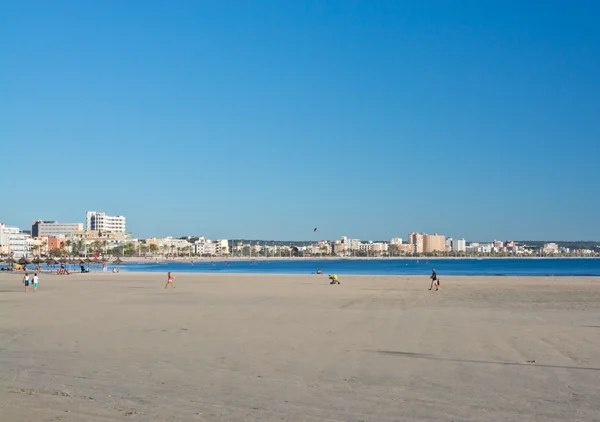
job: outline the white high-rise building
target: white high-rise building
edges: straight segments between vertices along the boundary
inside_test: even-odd
[[[31,257],[32,244],[31,237],[23,232],[17,227],[10,227],[6,226],[2,223],[0,223],[0,253],[12,255],[14,259],[19,259],[23,257]]]
[[[359,250],[361,244],[360,239],[350,239],[346,236],[342,236],[341,240],[341,244],[343,244],[345,249],[350,251],[353,250]]]
[[[126,218],[123,216],[109,216],[104,213],[97,212],[91,211],[86,212],[86,230],[94,230],[108,232],[119,233],[125,233],[126,227]]]
[[[213,240],[201,238],[194,243],[195,253],[199,255],[220,255],[229,254],[229,243],[227,239]]]
[[[452,251],[457,252],[466,252],[466,242],[464,238],[460,239],[452,239],[451,243],[452,249]]]

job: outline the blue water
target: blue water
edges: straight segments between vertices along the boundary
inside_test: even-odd
[[[600,259],[444,259],[428,260],[424,259],[346,260],[288,260],[240,261],[188,262],[166,263],[130,263],[121,265],[121,271],[165,272],[233,273],[296,274],[305,274],[314,273],[319,268],[326,274],[412,275],[429,275],[434,267],[440,278],[444,275],[499,276],[600,276]]]

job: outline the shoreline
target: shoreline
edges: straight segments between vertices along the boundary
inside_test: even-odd
[[[325,281],[330,273],[317,274],[313,272],[239,272],[231,271],[227,272],[217,271],[170,271],[177,276],[191,277],[194,276],[202,277],[211,276],[222,278],[231,277],[299,277],[305,276],[322,277]],[[588,274],[471,274],[446,274],[442,273],[438,277],[443,280],[455,278],[477,279],[488,278],[498,279],[502,278],[521,279],[530,279],[537,278],[548,279],[581,278],[590,279],[594,281],[600,281],[600,275]],[[126,270],[114,273],[111,271],[104,272],[100,271],[91,271],[88,273],[83,273],[75,271],[68,275],[58,274],[54,271],[43,270],[41,271],[28,271],[30,274],[37,273],[44,276],[74,278],[82,279],[79,276],[88,277],[95,277],[104,276],[109,277],[130,276],[153,276],[162,275],[169,271],[145,271],[141,270],[131,271]],[[419,279],[430,280],[429,274],[409,274],[403,273],[399,274],[363,273],[349,273],[337,272],[336,274],[345,278],[362,278],[367,277],[372,278]],[[12,272],[8,271],[4,271],[0,272],[0,276],[3,275],[22,278],[25,271],[17,270]]]
[[[399,257],[335,257],[328,256],[324,257],[217,257],[209,258],[205,257],[179,258],[167,258],[163,257],[159,258],[121,257],[118,258],[129,264],[143,264],[155,262],[164,263],[177,263],[202,262],[250,261],[263,262],[282,261],[379,261],[391,261],[398,260],[402,261],[439,260],[507,260],[511,259],[516,260],[540,260],[563,259],[600,259],[600,256],[573,257],[567,256],[538,257],[534,256],[521,257],[517,256],[501,257]],[[107,263],[111,265],[112,261]]]
[[[434,267],[440,277],[456,276],[483,277],[575,277],[579,276],[592,277],[600,277],[600,260],[571,258],[554,259],[545,257],[510,259],[506,258],[479,259],[467,258],[446,258],[428,259],[402,258],[339,259],[331,257],[327,259],[301,258],[283,259],[277,258],[249,259],[245,258],[216,260],[207,258],[195,260],[165,258],[161,260],[151,259],[141,260],[133,258],[116,263],[112,260],[107,263],[107,271],[102,271],[102,266],[97,263],[84,266],[93,274],[131,273],[157,274],[169,271],[182,274],[261,274],[314,275],[319,268],[326,274],[369,276],[429,276]],[[80,272],[80,264],[67,264],[66,268],[73,274],[88,274]],[[46,274],[56,273],[58,267],[50,268],[46,265],[42,265],[41,273]],[[29,265],[27,271],[32,273],[36,271]],[[15,274],[23,274],[23,270],[16,270]]]

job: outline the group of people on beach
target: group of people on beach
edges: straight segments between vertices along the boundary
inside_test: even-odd
[[[38,285],[39,281],[38,273],[34,273],[34,275],[32,279],[31,280],[28,272],[26,272],[24,276],[23,281],[25,288],[25,292],[29,292],[29,286],[32,285],[34,293],[35,292],[37,292]]]
[[[31,280],[28,272],[26,272],[23,279],[23,282],[25,286],[25,291],[28,292],[30,283],[33,287],[34,292],[36,292],[38,287],[39,279],[38,275],[36,272]],[[431,285],[429,290],[433,290],[434,285],[437,292],[440,288],[440,281],[436,274],[435,269],[432,269],[431,281]],[[171,272],[168,272],[167,277],[167,282],[164,287],[166,290],[170,286],[175,288],[173,281],[174,277]],[[328,276],[331,285],[339,285],[341,284],[338,278],[337,274],[331,274]],[[319,268],[315,274],[324,274]]]
[[[337,284],[337,285],[341,284],[338,279],[338,278],[337,274],[331,274],[327,277],[330,281],[330,285],[334,285]],[[322,275],[323,273],[321,269],[318,269],[316,272],[317,275]]]
[[[432,290],[435,285],[435,291],[441,290],[440,289],[440,281],[435,270],[436,269],[432,269],[432,275],[430,276],[431,280],[431,285],[429,289],[430,290]],[[330,275],[329,276],[330,284],[334,285],[335,284],[341,284],[338,279],[338,278],[337,274],[332,274]],[[316,272],[317,275],[322,275],[323,273],[321,269],[318,269]]]

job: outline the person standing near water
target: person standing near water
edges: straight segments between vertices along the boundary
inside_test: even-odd
[[[35,273],[33,279],[33,289],[35,293],[37,290],[39,279],[37,273]]]
[[[174,289],[175,287],[173,281],[174,277],[173,277],[171,272],[168,272],[168,280],[165,286],[165,289],[167,289],[170,284]]]

